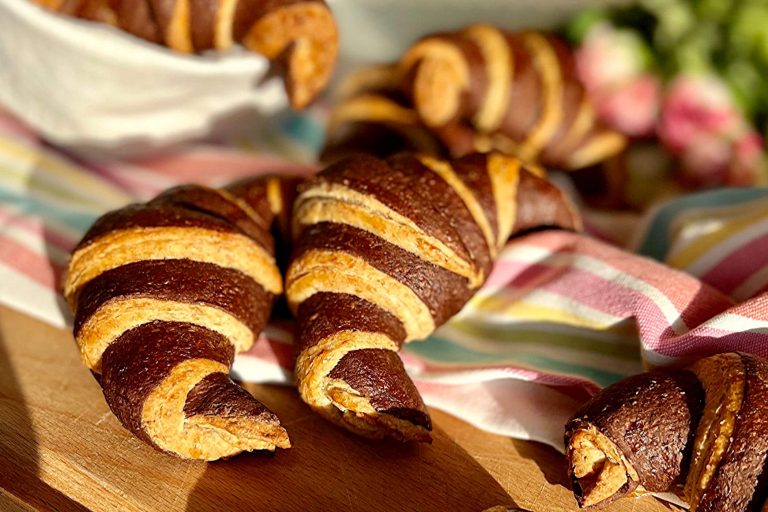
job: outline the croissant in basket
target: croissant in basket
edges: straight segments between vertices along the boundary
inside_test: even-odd
[[[225,51],[237,44],[278,63],[292,106],[303,109],[326,86],[333,69],[338,51],[338,36],[336,24],[331,11],[323,0],[48,0],[32,0],[48,9],[72,16],[109,24],[148,41],[166,46],[178,52],[191,53],[209,50]]]
[[[157,448],[184,458],[213,460],[246,451],[290,447],[288,436],[275,415],[227,376],[236,352],[246,350],[254,343],[270,314],[274,296],[282,292],[282,279],[273,256],[274,240],[270,233],[273,223],[286,224],[296,180],[258,177],[218,190],[191,185],[170,189],[146,204],[136,204],[108,213],[97,220],[73,252],[64,283],[65,296],[75,314],[74,333],[85,365],[95,374],[110,408],[128,430]]]
[[[286,273],[286,297],[297,318],[297,345],[296,380],[301,397],[324,417],[365,437],[423,441],[430,440],[431,422],[423,402],[397,353],[403,343],[425,338],[460,310],[487,278],[498,253],[512,234],[546,225],[571,229],[580,227],[579,216],[565,196],[545,178],[513,157],[495,153],[474,154],[450,161],[403,153],[384,160],[369,156],[350,157],[326,169],[300,186],[293,217],[295,241],[294,255]]]
[[[565,427],[566,455],[575,495],[581,507],[601,506],[634,492],[676,492],[687,501],[692,512],[734,512],[765,510],[768,491],[768,361],[756,356],[739,353],[726,353],[702,359],[685,370],[658,370],[630,378],[608,387],[581,408]]]

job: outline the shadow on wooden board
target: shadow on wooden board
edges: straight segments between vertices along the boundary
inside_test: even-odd
[[[388,443],[365,440],[332,425],[315,414],[300,401],[293,389],[271,387],[261,387],[257,397],[277,413],[291,436],[293,448],[277,452],[272,459],[261,455],[244,455],[222,464],[210,463],[187,500],[187,512],[197,512],[211,510],[328,511],[389,511],[393,510],[444,511],[457,510],[478,512],[497,505],[514,506],[514,502],[497,482],[465,451],[438,428],[434,432],[432,445]],[[255,495],[263,497],[258,503],[252,499]],[[261,397],[266,388],[271,393]]]
[[[26,343],[24,339],[8,340],[0,336],[0,412],[0,489],[0,510],[28,509],[53,510],[62,512],[87,510],[55,489],[42,482],[38,476],[40,463],[39,459],[37,438],[29,411],[6,345],[10,343]]]
[[[515,449],[521,457],[532,461],[538,466],[547,482],[552,485],[558,485],[570,490],[571,488],[566,469],[566,463],[564,455],[558,452],[549,446],[539,443],[528,441],[522,441],[511,439]]]

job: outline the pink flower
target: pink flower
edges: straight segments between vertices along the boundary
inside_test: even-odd
[[[732,154],[732,143],[726,138],[704,132],[700,132],[695,134],[682,151],[680,155],[681,169],[681,177],[686,184],[697,188],[704,187],[709,188],[724,184],[727,180],[728,172]]]
[[[746,163],[749,162],[753,162],[761,158],[763,153],[763,138],[757,131],[751,131],[736,142],[735,147],[735,155],[738,160]]]
[[[681,76],[671,84],[663,102],[658,134],[663,145],[671,152],[679,156],[682,165],[681,176],[687,184],[697,187],[710,187],[726,185],[754,185],[764,172],[763,145],[761,137],[750,125],[735,104],[726,85],[715,76]]]
[[[626,30],[619,30],[607,23],[601,23],[592,28],[576,52],[575,56],[578,75],[585,86],[601,120],[609,126],[627,135],[635,137],[649,135],[653,128],[659,108],[659,82],[656,77],[645,71],[645,50],[643,44],[634,32]]]
[[[660,97],[660,85],[658,79],[653,75],[645,73],[613,87],[596,91],[593,95],[593,101],[596,106],[600,119],[609,126],[629,136],[638,137],[649,135],[653,132],[659,109]]]
[[[580,79],[590,92],[607,87],[613,87],[634,78],[644,70],[644,54],[642,43],[633,32],[625,30],[618,30],[608,23],[601,23],[592,28],[575,54],[577,70]]]
[[[733,102],[726,86],[714,76],[684,76],[674,80],[668,89],[663,102],[658,134],[663,144],[674,153],[684,152],[692,143],[698,143],[704,137],[720,137],[732,139],[738,132],[745,129],[746,123]]]
[[[684,183],[695,188],[728,185],[752,185],[764,180],[766,162],[762,139],[737,106],[727,85],[715,75],[680,75],[667,86],[662,96],[659,78],[646,71],[645,48],[634,32],[617,29],[606,23],[592,28],[575,55],[578,73],[596,109],[598,117],[607,125],[631,137],[644,137],[655,133],[663,146],[681,165],[680,178]]]
[[[715,134],[699,133],[694,141],[687,146],[681,155],[681,174],[684,182],[695,187],[712,187],[728,185],[735,186],[749,186],[754,185],[761,179],[761,174],[765,172],[765,162],[763,156],[763,144],[761,136],[756,131],[750,131],[736,141]]]
[[[733,150],[733,156],[730,167],[727,184],[740,186],[753,185],[765,178],[766,166],[764,155],[764,151],[763,140],[760,134],[755,131],[751,131],[735,142]]]

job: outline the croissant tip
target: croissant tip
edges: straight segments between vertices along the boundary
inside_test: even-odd
[[[291,105],[296,110],[305,109],[326,86],[332,74],[338,52],[338,30],[331,11],[324,3],[305,1],[282,6],[269,13],[256,22],[241,42],[245,47],[270,59],[280,67],[284,78],[286,91]]]

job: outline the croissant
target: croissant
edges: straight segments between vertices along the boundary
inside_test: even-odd
[[[563,194],[539,174],[512,157],[492,153],[487,155],[473,154],[450,162],[405,153],[384,160],[362,155],[345,159],[331,166],[300,186],[293,213],[295,249],[286,274],[286,298],[297,319],[296,381],[302,399],[328,419],[368,438],[391,438],[406,441],[429,441],[431,422],[422,399],[396,353],[404,342],[425,338],[460,309],[487,278],[495,257],[510,236],[527,229],[545,226],[579,228],[579,216]]]
[[[65,276],[64,295],[74,313],[74,333],[84,364],[96,375],[110,409],[130,432],[159,449],[184,458],[213,460],[247,451],[290,447],[288,436],[275,415],[227,376],[236,352],[249,349],[269,318],[274,296],[282,292],[282,279],[274,258],[273,226],[286,225],[297,180],[269,177],[238,182],[219,190],[190,185],[172,188],[147,203],[130,205],[100,217],[74,250]]]
[[[605,389],[582,407],[566,425],[566,455],[575,495],[581,507],[601,506],[637,490],[678,493],[689,503],[691,512],[735,512],[765,509],[768,490],[765,469],[768,463],[768,360],[744,353],[726,353],[705,358],[682,370],[658,370],[627,379]]]
[[[336,100],[330,114],[326,129],[326,140],[319,159],[328,165],[353,154],[364,153],[384,158],[400,152],[411,151],[440,157],[445,155],[445,147],[421,120],[418,114],[402,91],[396,65],[383,65],[363,68],[347,75],[336,90]]]
[[[572,55],[564,43],[551,35],[531,31],[519,33],[506,32],[489,25],[471,25],[457,32],[427,36],[412,46],[399,61],[399,73],[406,93],[422,121],[432,130],[455,157],[474,151],[500,150],[540,164],[566,169],[586,167],[618,153],[625,145],[624,136],[600,124],[584,89],[577,79]]]
[[[304,108],[325,87],[331,75],[338,51],[338,36],[335,21],[324,0],[32,0],[44,7],[68,15],[109,24],[148,41],[168,47],[178,52],[191,53],[209,50],[225,51],[238,44],[271,60],[278,60],[291,104],[296,108]]]
[[[449,156],[457,157],[476,151],[498,150],[519,156],[528,161],[570,170],[590,166],[613,156],[625,146],[625,137],[600,125],[587,95],[576,77],[572,56],[564,44],[552,36],[537,32],[509,33],[487,25],[473,25],[455,33],[428,36],[411,47],[396,64],[367,67],[349,75],[339,87],[338,100],[331,112],[322,160],[329,163],[361,151],[383,157],[402,151],[416,151],[440,157]]]

